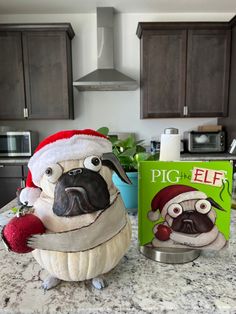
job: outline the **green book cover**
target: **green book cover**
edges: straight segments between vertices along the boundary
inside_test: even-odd
[[[139,242],[140,246],[159,247],[189,248],[218,250],[226,246],[229,239],[230,227],[231,194],[232,188],[232,165],[230,161],[224,161],[190,162],[182,161],[176,162],[154,161],[145,161],[139,163],[139,199],[138,212]]]

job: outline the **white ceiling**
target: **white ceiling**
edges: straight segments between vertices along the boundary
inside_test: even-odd
[[[115,8],[117,12],[124,13],[181,13],[189,12],[226,13],[236,13],[236,0],[0,0],[0,14],[46,14],[81,13],[95,13],[95,8],[98,6],[111,6]]]

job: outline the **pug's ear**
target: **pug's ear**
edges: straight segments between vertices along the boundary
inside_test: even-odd
[[[211,204],[212,206],[222,211],[225,211],[225,209],[224,209],[215,201],[210,197],[209,197],[205,200],[208,200]]]
[[[132,184],[130,180],[126,174],[119,161],[116,156],[112,153],[104,153],[101,158],[102,162],[103,165],[108,167],[114,171],[116,172],[116,173],[122,181],[128,184]]]

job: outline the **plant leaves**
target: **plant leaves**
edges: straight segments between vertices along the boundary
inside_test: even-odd
[[[125,150],[120,154],[121,158],[123,156],[133,157],[136,153],[136,147],[132,147],[134,148],[129,148]]]
[[[148,159],[150,155],[150,153],[144,152],[139,152],[141,153],[137,153],[134,157],[137,163],[141,161],[144,161]]]
[[[159,153],[157,153],[149,155],[149,158],[148,156],[147,161],[158,161],[159,159]]]
[[[19,208],[15,207],[14,207],[10,209],[12,210],[11,211],[15,214],[19,211]]]
[[[147,160],[150,156],[150,154],[145,152],[147,151],[145,149],[141,144],[145,141],[143,140],[136,141],[133,135],[131,135],[125,139],[122,140],[117,137],[117,135],[109,135],[109,128],[105,127],[100,127],[97,131],[106,136],[108,136],[109,139],[112,144],[112,150],[113,152],[120,162],[122,166],[126,172],[132,172],[137,171],[139,161]]]
[[[131,136],[127,137],[124,141],[123,139],[123,145],[125,149],[130,148],[136,147],[135,140],[133,136]]]
[[[108,137],[113,146],[117,144],[119,141],[117,135],[108,135]]]
[[[98,132],[106,136],[108,136],[109,130],[109,128],[105,127],[99,127],[101,128],[97,129],[97,133]]]
[[[146,152],[146,150],[143,146],[139,145],[137,145],[136,149],[137,153],[144,152]]]

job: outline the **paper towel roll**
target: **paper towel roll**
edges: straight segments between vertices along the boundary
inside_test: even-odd
[[[159,160],[164,161],[176,161],[180,160],[180,134],[162,134],[161,137],[160,152],[160,156]]]

